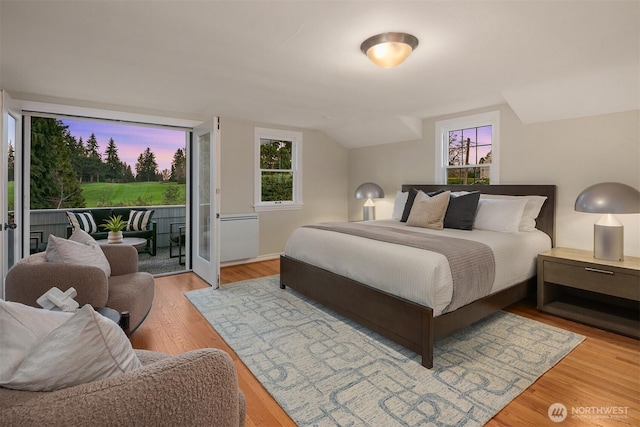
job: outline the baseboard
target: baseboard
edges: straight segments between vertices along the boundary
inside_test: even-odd
[[[277,253],[273,254],[261,255],[254,258],[250,258],[237,260],[233,260],[220,263],[220,267],[234,266],[235,265],[246,264],[277,259],[283,254],[281,253]]]

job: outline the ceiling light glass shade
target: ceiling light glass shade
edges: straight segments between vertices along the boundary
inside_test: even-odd
[[[354,197],[358,199],[373,199],[384,198],[384,193],[381,187],[376,184],[371,182],[367,182],[360,185],[356,190]]]
[[[640,213],[640,191],[628,185],[614,182],[606,182],[593,185],[582,191],[578,196],[575,203],[575,210],[581,212],[609,214],[623,214]]]
[[[418,39],[412,35],[404,33],[397,33],[391,32],[373,36],[363,42],[361,46],[361,51],[375,64],[385,68],[394,67],[404,62],[411,53],[418,45]]]

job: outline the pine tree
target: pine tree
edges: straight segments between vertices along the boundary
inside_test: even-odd
[[[185,154],[183,149],[179,148],[174,154],[171,166],[171,175],[170,180],[178,183],[182,184],[186,183],[186,159]]]
[[[118,153],[117,147],[112,137],[110,139],[105,152],[106,157],[105,161],[106,169],[105,174],[105,178],[114,182],[122,182],[124,177],[124,171],[123,164],[119,158]]]
[[[51,118],[43,118],[33,117],[31,128],[31,181],[30,196],[32,209],[54,208],[58,209],[68,207],[84,207],[85,202],[76,173],[72,166],[70,146],[74,144],[74,139],[69,133],[66,127],[58,120]]]
[[[122,163],[123,173],[123,182],[133,182],[135,181],[135,177],[132,171],[131,166],[124,162]]]
[[[76,172],[78,176],[80,183],[82,183],[84,176],[84,171],[87,167],[86,149],[84,145],[82,137],[76,140],[72,135],[69,141],[69,148],[71,156],[71,161],[73,168]]]
[[[154,153],[147,147],[144,152],[139,155],[137,160],[136,169],[136,177],[137,181],[144,181],[148,182],[153,181],[157,179],[158,171],[157,173],[158,165],[156,161]]]
[[[95,134],[92,133],[87,141],[86,148],[86,159],[85,168],[83,172],[83,178],[91,182],[99,182],[104,168],[101,155],[99,152],[99,146]]]

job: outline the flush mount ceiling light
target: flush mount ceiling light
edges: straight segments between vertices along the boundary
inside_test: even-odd
[[[394,67],[402,63],[418,45],[418,40],[415,36],[405,33],[390,32],[373,36],[364,41],[361,46],[361,51],[376,65],[386,68]]]

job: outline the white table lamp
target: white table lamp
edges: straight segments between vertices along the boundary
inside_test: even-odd
[[[575,201],[575,210],[580,212],[597,213],[605,214],[594,224],[594,258],[612,261],[622,261],[624,257],[624,227],[613,214],[625,214],[640,213],[640,192],[636,189],[625,184],[613,182],[605,182],[590,186],[581,192]]]
[[[384,193],[381,187],[374,183],[368,182],[362,184],[357,188],[354,196],[358,199],[368,199],[363,206],[363,220],[375,220],[375,205],[372,199],[380,198],[384,198]]]

